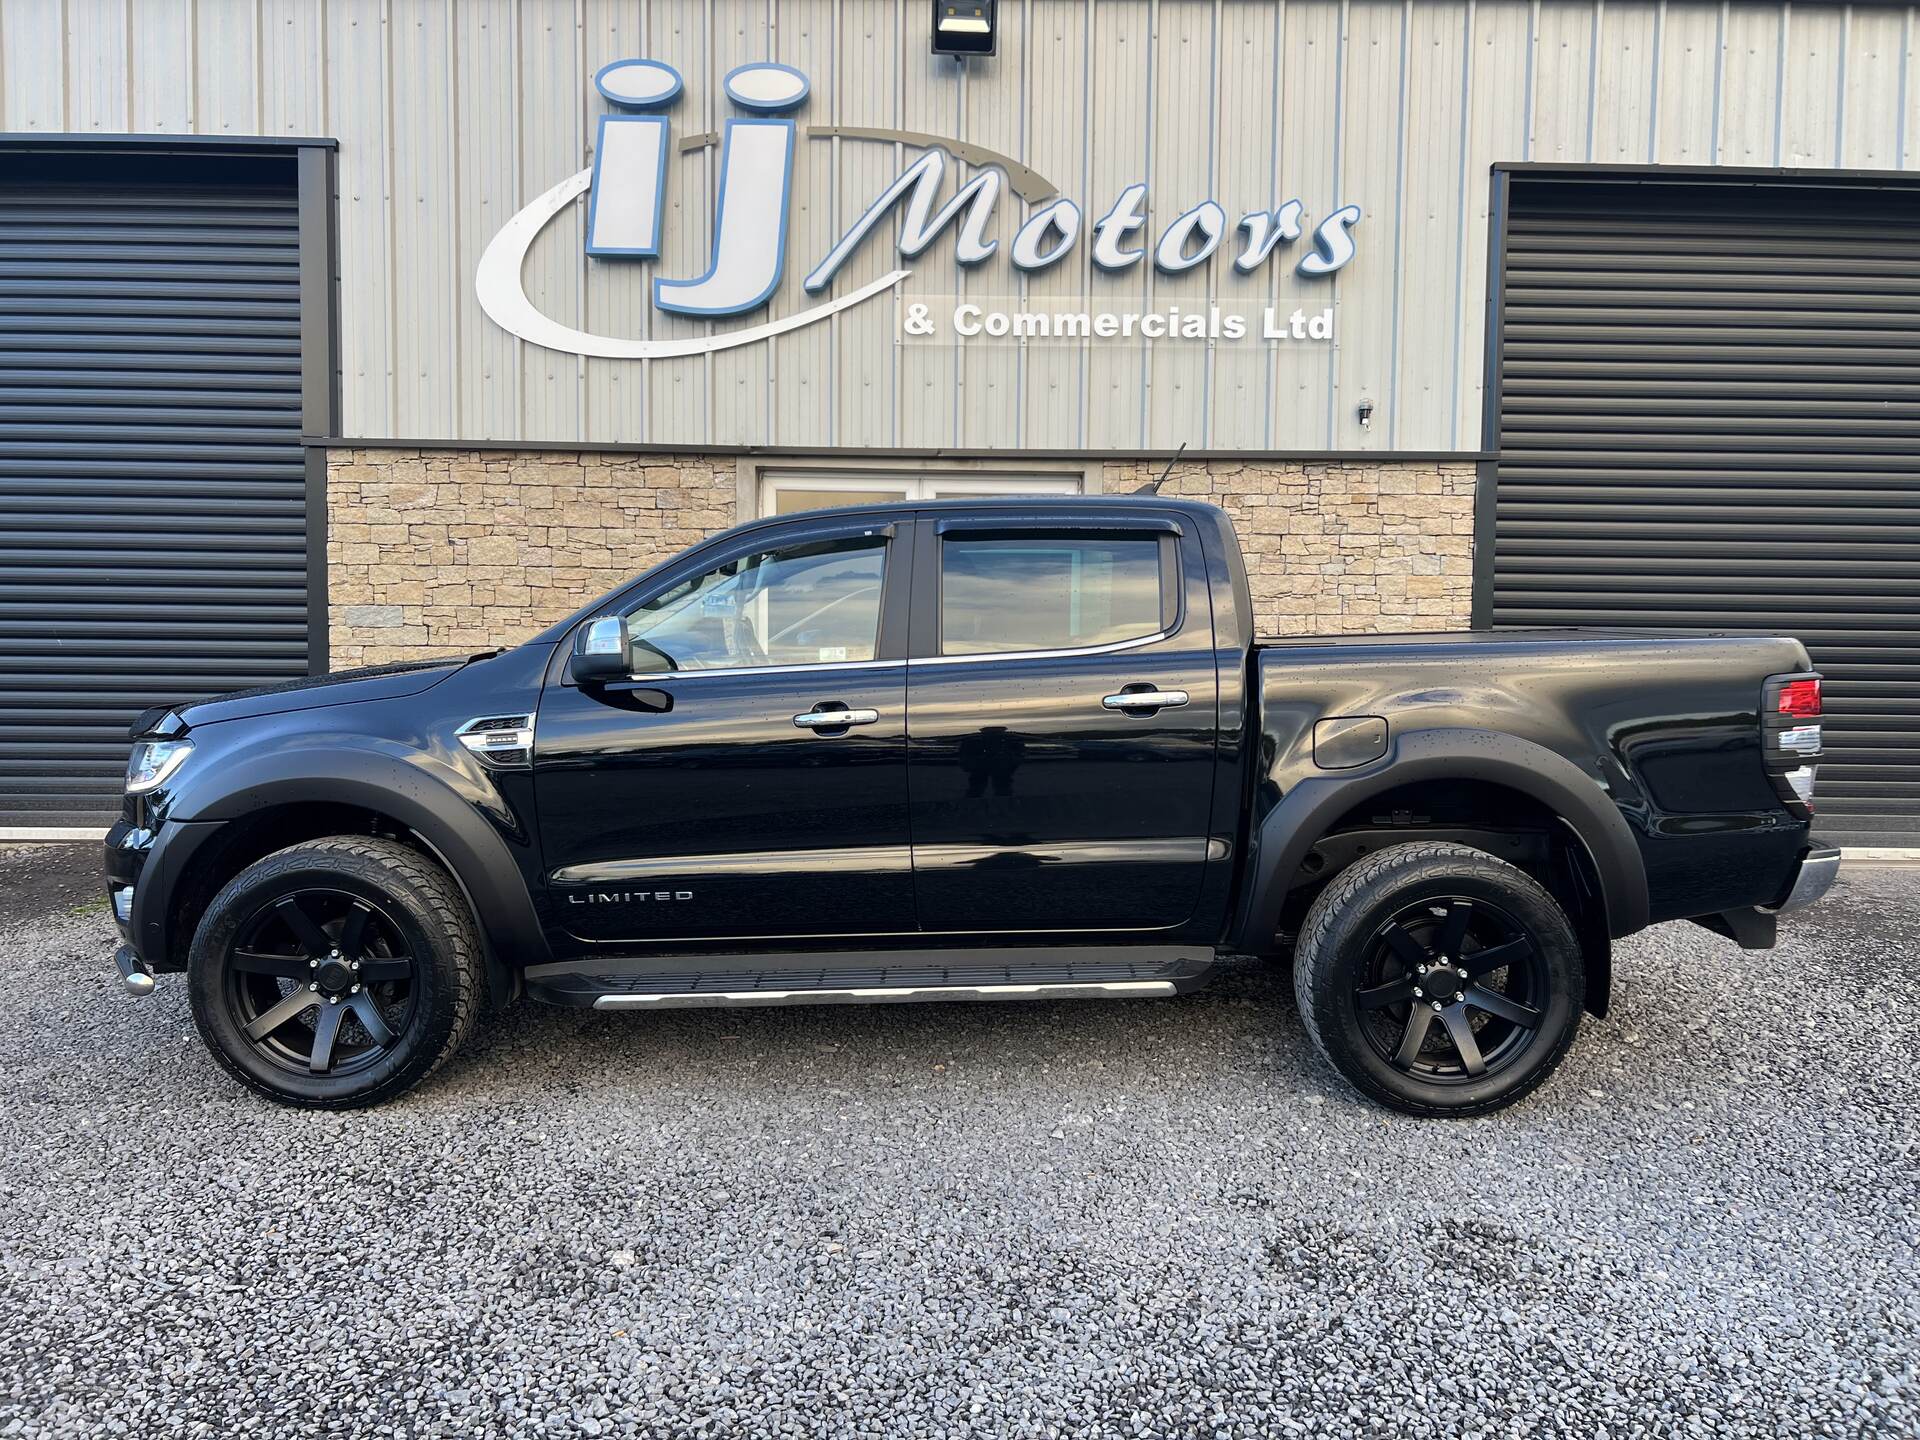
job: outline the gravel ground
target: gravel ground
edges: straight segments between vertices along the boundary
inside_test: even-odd
[[[1202,995],[1154,1004],[944,1006],[605,1016],[524,1006],[497,1020],[426,1090],[381,1110],[338,1117],[279,1110],[240,1093],[200,1050],[177,978],[140,1003],[116,989],[105,912],[58,908],[0,937],[0,1207],[0,1435],[1151,1435],[1472,1436],[1915,1435],[1920,1421],[1920,871],[1857,871],[1772,954],[1745,954],[1692,927],[1668,927],[1623,946],[1615,1016],[1589,1026],[1560,1075],[1522,1108],[1477,1122],[1409,1122],[1356,1102],[1307,1052],[1282,973],[1245,965]]]

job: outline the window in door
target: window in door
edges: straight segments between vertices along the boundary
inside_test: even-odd
[[[763,514],[784,514],[830,507],[922,500],[1047,495],[1078,495],[1084,490],[1080,477],[1072,475],[988,476],[956,473],[948,475],[870,472],[832,474],[809,472],[769,474],[763,482]]]
[[[1161,559],[1163,548],[1158,538],[971,538],[950,535],[942,540],[940,622],[942,655],[964,655],[1096,647],[1154,635],[1163,628]]]
[[[887,541],[880,537],[861,537],[801,542],[740,556],[684,581],[629,613],[626,620],[639,668],[681,671],[872,660],[876,652]]]

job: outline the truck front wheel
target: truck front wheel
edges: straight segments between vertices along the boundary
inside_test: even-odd
[[[198,1030],[223,1066],[245,1085],[279,1102],[317,1108],[344,1108],[378,1103],[415,1086],[454,1053],[473,1025],[481,1004],[482,959],[474,923],[457,884],[437,864],[396,840],[339,836],[297,844],[267,856],[240,873],[212,900],[196,931],[187,966],[192,1009]]]
[[[1352,864],[1327,885],[1308,912],[1299,936],[1294,973],[1298,1006],[1312,1040],[1329,1062],[1364,1094],[1394,1109],[1421,1116],[1467,1116],[1502,1108],[1525,1096],[1552,1074],[1576,1036],[1584,984],[1580,947],[1566,915],[1551,895],[1524,872],[1482,851],[1451,843],[1421,842],[1388,847]]]

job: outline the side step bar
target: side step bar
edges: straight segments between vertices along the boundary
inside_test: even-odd
[[[526,973],[529,996],[549,1003],[599,1009],[729,1008],[807,1004],[907,1003],[946,1000],[1097,999],[1164,997],[1183,993],[1204,983],[1214,964],[1214,951],[1205,947],[1037,947],[1003,950],[811,952],[771,955],[685,955],[557,963],[530,968]]]

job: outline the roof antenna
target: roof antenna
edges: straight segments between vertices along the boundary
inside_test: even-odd
[[[1136,489],[1132,494],[1141,495],[1158,495],[1160,486],[1164,483],[1187,446],[1187,441],[1183,440],[1158,477]]]

